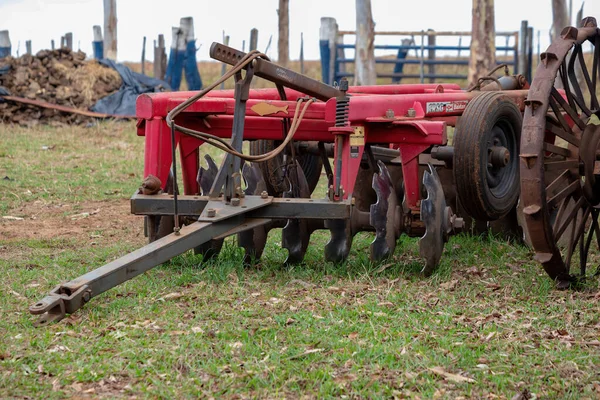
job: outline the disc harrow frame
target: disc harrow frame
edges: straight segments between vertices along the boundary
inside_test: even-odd
[[[163,190],[153,194],[134,193],[131,199],[131,212],[149,218],[171,218],[175,221],[174,231],[123,257],[71,281],[58,286],[44,299],[30,307],[30,313],[40,315],[39,325],[56,321],[77,310],[92,298],[188,250],[215,248],[207,244],[238,234],[238,242],[246,251],[245,262],[250,263],[261,255],[269,229],[283,227],[283,243],[290,253],[287,262],[301,263],[312,231],[323,229],[331,231],[331,239],[325,248],[326,260],[342,262],[348,257],[353,235],[360,231],[375,231],[375,239],[371,247],[371,260],[379,261],[393,254],[396,240],[402,233],[423,238],[421,253],[427,261],[423,273],[430,275],[438,264],[446,237],[462,227],[462,219],[456,215],[456,200],[451,193],[452,181],[442,177],[452,164],[454,149],[448,143],[447,128],[456,126],[465,110],[483,91],[499,90],[522,111],[527,97],[527,84],[521,76],[505,76],[477,91],[464,91],[454,84],[393,85],[350,87],[343,81],[335,88],[276,65],[264,58],[256,57],[233,75],[236,81],[234,90],[211,91],[179,112],[170,123],[173,112],[197,92],[179,92],[141,95],[137,101],[137,133],[145,139],[144,177],[157,177]],[[265,190],[264,174],[255,163],[243,163],[239,155],[244,140],[265,140],[280,142],[286,138],[286,132],[293,135],[293,141],[280,153],[285,161],[285,176],[289,189],[279,198]],[[311,198],[304,174],[294,156],[301,152],[320,156],[328,179],[326,199]],[[229,140],[226,154],[218,170],[201,168],[200,149],[219,140]],[[215,42],[211,48],[212,58],[238,67],[251,56]],[[177,185],[169,192],[174,150],[172,143],[179,149],[183,191],[179,194]],[[251,89],[250,85],[255,75],[278,84],[278,89]],[[518,157],[504,149],[493,149],[506,157]],[[189,135],[184,129],[201,132],[200,136]],[[369,193],[368,173],[373,174]]]

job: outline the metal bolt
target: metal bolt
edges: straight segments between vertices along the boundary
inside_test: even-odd
[[[234,206],[239,206],[240,204],[240,199],[238,198],[232,198],[231,201],[231,205]]]
[[[208,209],[207,210],[207,214],[206,212],[207,217],[211,218],[216,216],[216,210],[214,208],[210,208]]]
[[[388,109],[387,111],[386,109],[385,117],[389,119],[390,119],[394,118],[395,114],[393,110],[392,109]]]
[[[89,291],[86,291],[83,293],[82,300],[87,303],[91,298],[91,295]]]
[[[348,81],[345,77],[341,79],[339,83],[339,90],[343,91],[347,91],[348,89]]]
[[[454,217],[452,220],[452,228],[457,229],[462,229],[464,226],[464,219],[460,217]]]
[[[268,197],[268,192],[266,191],[262,191],[261,194],[261,198],[263,199],[267,199]]]
[[[407,117],[413,118],[416,117],[416,110],[413,108],[409,108],[407,111]]]

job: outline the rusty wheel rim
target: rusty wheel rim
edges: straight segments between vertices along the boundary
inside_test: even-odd
[[[600,143],[600,127],[597,123],[600,112],[598,90],[600,78],[600,32],[594,18],[587,18],[582,21],[581,28],[566,27],[558,39],[554,40],[545,53],[543,53],[526,101],[521,139],[520,169],[521,179],[521,198],[526,225],[535,254],[535,259],[540,262],[550,277],[556,281],[559,288],[566,288],[577,278],[586,274],[591,260],[589,254],[594,245],[600,248],[600,229],[598,219],[600,212],[600,159],[597,155]],[[577,77],[579,73],[584,83],[579,84]],[[588,50],[591,45],[591,60]]]

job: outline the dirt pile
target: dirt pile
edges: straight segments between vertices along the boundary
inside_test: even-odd
[[[67,49],[43,50],[34,55],[25,55],[18,58],[8,57],[0,60],[0,85],[6,88],[11,95],[34,100],[38,100],[83,110],[87,110],[100,99],[118,90],[121,85],[121,78],[115,70],[103,66],[94,61],[86,61],[86,54],[80,51],[74,52]],[[44,108],[12,102],[0,102],[0,122],[10,122],[28,125],[42,123],[62,122],[67,123],[82,123],[89,118]]]

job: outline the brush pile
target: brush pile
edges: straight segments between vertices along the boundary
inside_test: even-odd
[[[119,90],[122,81],[119,74],[113,69],[101,65],[95,61],[86,61],[86,54],[80,51],[76,52],[63,48],[56,50],[43,50],[34,55],[24,55],[18,58],[8,57],[0,60],[0,85],[7,89],[11,95],[34,100],[38,100],[83,110],[87,110],[100,99]],[[81,123],[89,120],[89,118],[81,116],[14,102],[4,102],[0,100],[0,122],[9,122],[25,125],[31,125],[39,123]]]

